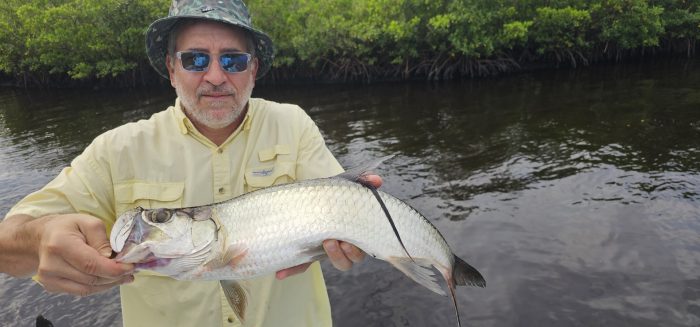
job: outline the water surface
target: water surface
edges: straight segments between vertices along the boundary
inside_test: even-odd
[[[472,326],[700,326],[700,80],[699,61],[598,67],[571,71],[549,71],[476,81],[433,84],[411,83],[339,86],[318,85],[258,87],[253,96],[300,104],[319,125],[331,150],[347,168],[390,153],[397,157],[379,170],[385,181],[383,189],[410,203],[434,222],[457,254],[479,269],[487,280],[487,288],[460,288],[457,292],[463,323]],[[85,91],[34,92],[0,89],[0,217],[19,199],[49,181],[98,134],[123,123],[145,118],[173,103],[172,91],[89,92]],[[421,287],[384,262],[369,259],[344,274],[324,265],[336,326],[456,326],[450,300]],[[28,281],[0,275],[0,326],[32,326],[35,316],[42,313],[59,326],[121,326],[117,291],[79,299],[66,295],[49,295]]]

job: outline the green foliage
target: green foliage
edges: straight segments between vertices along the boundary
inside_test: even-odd
[[[700,0],[668,0],[665,6],[666,9],[662,15],[662,19],[666,31],[666,35],[669,40],[685,45],[687,55],[690,56],[694,53],[696,41],[700,38]]]
[[[501,45],[502,43],[505,48],[510,49],[515,46],[522,45],[526,43],[528,39],[529,31],[534,22],[530,21],[512,21],[514,22],[505,23],[503,26],[503,30],[500,39]]]
[[[591,9],[597,23],[596,24],[600,31],[599,37],[600,41],[607,42],[614,42],[623,49],[631,49],[641,47],[655,46],[659,44],[659,40],[664,32],[664,28],[661,18],[664,8],[657,6],[650,6],[648,0],[604,0],[599,3],[593,5]]]
[[[28,37],[25,30],[18,28],[20,21],[15,8],[19,5],[20,1],[12,0],[7,0],[0,4],[0,71],[9,74],[13,74],[22,70],[21,66],[22,56],[25,52],[25,41]]]
[[[536,14],[531,31],[533,40],[537,46],[537,51],[542,54],[549,52],[558,52],[563,50],[582,49],[586,49],[589,45],[586,39],[586,33],[589,29],[591,21],[591,17],[589,12],[585,10],[580,10],[569,7],[559,9],[548,7],[537,8]]]
[[[272,78],[312,77],[351,79],[379,77],[400,78],[449,78],[454,76],[487,74],[504,70],[533,61],[576,64],[615,54],[617,60],[645,48],[693,54],[700,34],[700,0],[455,0],[445,1],[421,0],[248,0],[255,25],[272,36],[277,50]],[[65,76],[77,80],[108,79],[150,73],[144,47],[144,31],[152,21],[166,15],[170,0],[4,0],[0,5],[0,72],[20,77],[29,75],[39,79]]]
[[[151,21],[167,12],[168,1],[160,0],[107,0],[19,1],[11,0],[0,5],[0,15],[4,16],[1,27],[12,26],[11,28],[1,28],[0,37],[3,50],[0,54],[1,69],[6,73],[12,74],[27,73],[57,75],[65,74],[75,79],[99,78],[109,76],[113,77],[131,71],[145,60],[143,42],[145,29]]]

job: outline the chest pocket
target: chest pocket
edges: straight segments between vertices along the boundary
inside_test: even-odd
[[[278,162],[271,162],[267,164],[246,169],[245,176],[245,191],[248,192],[272,185],[287,183],[295,181],[295,164],[292,162],[276,161]]]
[[[184,183],[156,183],[141,181],[129,181],[131,182],[117,183],[114,187],[114,191],[116,202],[116,212],[118,214],[135,207],[141,207],[146,209],[157,208],[175,208],[182,207],[184,191]]]

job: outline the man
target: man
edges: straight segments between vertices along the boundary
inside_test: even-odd
[[[343,170],[327,149],[316,125],[299,107],[250,98],[255,80],[267,72],[272,61],[272,43],[267,35],[251,27],[249,14],[241,0],[201,1],[174,1],[168,17],[156,21],[149,28],[146,41],[149,59],[156,70],[170,80],[178,96],[174,106],[153,115],[150,119],[124,125],[97,137],[92,144],[51,182],[16,205],[0,225],[0,271],[15,276],[32,276],[48,291],[84,295],[95,293],[120,285],[124,326],[229,326],[242,325],[224,299],[218,282],[185,282],[146,272],[134,273],[133,266],[112,261],[107,233],[120,213],[137,206],[148,208],[197,206],[226,200],[256,188],[303,179],[331,176]],[[319,264],[313,263],[282,270],[277,274],[243,282],[250,294],[245,326],[325,326],[331,324],[329,303]],[[323,245],[335,268],[345,270],[363,259],[364,253],[350,244],[327,239]],[[382,183],[377,175],[370,179],[377,187]]]

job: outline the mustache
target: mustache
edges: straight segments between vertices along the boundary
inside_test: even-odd
[[[204,95],[210,95],[214,94],[219,95],[231,95],[235,96],[236,94],[235,90],[231,87],[229,86],[224,85],[220,86],[204,86],[197,89],[196,93],[197,97],[200,97]]]

